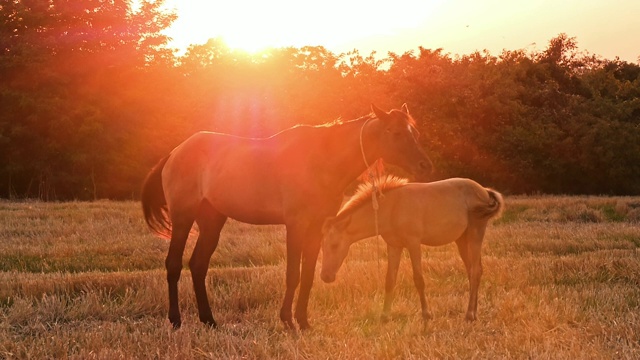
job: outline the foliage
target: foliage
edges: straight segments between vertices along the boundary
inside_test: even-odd
[[[357,50],[337,55],[322,47],[282,48],[250,54],[228,48],[219,38],[193,45],[181,56],[168,47],[163,31],[176,17],[162,11],[162,1],[143,1],[135,8],[130,0],[35,1],[31,0],[0,1],[0,172],[0,197],[54,199],[136,198],[142,180],[150,166],[196,130],[211,130],[246,136],[267,136],[298,123],[316,124],[364,115],[372,102],[386,109],[406,103],[419,123],[422,143],[436,163],[439,177],[467,176],[507,193],[640,194],[640,70],[640,66],[616,59],[610,60],[579,52],[576,39],[560,33],[543,51],[506,50],[496,56],[485,51],[453,56],[440,49],[420,48],[413,53],[362,56]]]
[[[158,68],[167,69],[173,60],[173,54],[165,48],[166,38],[158,32],[173,22],[174,15],[161,13],[160,2],[143,1],[138,10],[132,10],[130,2],[121,0],[107,1],[84,0],[80,1],[53,0],[49,1],[2,1],[0,8],[1,23],[0,32],[0,106],[3,110],[0,115],[0,182],[3,196],[38,197],[42,199],[94,198],[108,195],[122,197],[132,194],[131,184],[139,179],[136,172],[140,165],[131,154],[143,151],[130,136],[140,136],[140,120],[157,97],[152,85],[166,76]]]

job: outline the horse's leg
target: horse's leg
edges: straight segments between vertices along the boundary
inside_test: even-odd
[[[470,225],[466,233],[466,238],[463,244],[459,245],[459,248],[463,247],[467,260],[464,265],[467,265],[468,275],[470,286],[470,292],[468,308],[465,318],[468,321],[474,321],[477,317],[477,311],[478,291],[481,277],[483,272],[481,260],[481,248],[485,230],[485,226],[474,225]],[[463,252],[461,249],[461,257]]]
[[[287,328],[291,329],[295,329],[292,313],[292,306],[294,297],[300,278],[300,265],[302,253],[302,250],[299,242],[300,236],[295,237],[294,229],[287,226],[287,233],[286,248],[287,252],[286,279],[286,286],[285,295],[280,312],[280,318]]]
[[[227,217],[214,210],[206,201],[201,207],[200,211],[196,219],[200,232],[192,255],[189,264],[191,270],[193,285],[197,303],[200,321],[212,327],[216,327],[216,323],[213,317],[208,298],[205,281],[211,257],[218,244],[220,233],[227,219]]]
[[[300,283],[300,289],[296,306],[295,315],[296,320],[301,330],[305,330],[310,328],[307,311],[310,294],[314,279],[315,269],[321,245],[321,241],[322,237],[320,227],[308,233],[306,241],[302,250],[302,265]]]
[[[169,298],[169,319],[175,330],[181,326],[181,319],[178,301],[178,283],[182,268],[182,258],[185,246],[193,221],[194,220],[172,218],[172,233],[168,253],[165,261],[165,265],[167,272],[167,278]]]
[[[414,241],[407,247],[409,252],[412,265],[414,283],[418,293],[420,300],[421,304],[422,316],[424,320],[433,318],[428,309],[427,304],[425,293],[425,284],[424,279],[422,274],[421,257],[421,244],[419,240]]]
[[[382,317],[381,316],[382,321],[388,321],[390,317],[391,308],[394,297],[394,293],[393,291],[396,284],[398,271],[400,263],[403,248],[387,245],[387,254],[388,258],[387,271],[385,282],[385,293]]]

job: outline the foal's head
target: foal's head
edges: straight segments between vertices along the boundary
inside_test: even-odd
[[[348,253],[350,245],[363,238],[363,234],[357,229],[370,228],[370,224],[367,220],[362,221],[362,216],[356,216],[363,208],[372,206],[372,196],[378,192],[386,194],[391,190],[405,186],[409,180],[391,175],[374,178],[373,180],[359,185],[357,190],[353,196],[344,204],[335,217],[331,217],[326,219],[322,230],[323,234],[323,242],[322,247],[323,255],[321,277],[324,282],[334,282],[336,275]]]
[[[336,217],[328,218],[325,222],[323,228],[323,236],[324,236],[322,248],[323,255],[321,271],[321,279],[325,282],[329,283],[335,281],[336,275],[348,253],[350,246],[352,242],[346,231],[345,231],[351,220],[350,216],[342,218]]]
[[[381,123],[377,136],[381,158],[386,162],[400,167],[414,175],[418,181],[427,181],[432,172],[433,167],[431,161],[427,156],[418,143],[418,132],[415,126],[415,121],[410,114],[405,103],[400,110],[396,109],[386,112],[372,105],[372,111]]]

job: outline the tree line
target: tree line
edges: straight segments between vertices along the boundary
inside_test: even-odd
[[[438,178],[457,176],[469,177],[507,193],[617,194],[640,195],[640,65],[617,59],[605,59],[579,50],[576,39],[562,33],[551,39],[543,51],[506,50],[496,56],[486,51],[454,56],[441,49],[420,48],[403,54],[361,55],[357,50],[339,55],[320,47],[270,49],[252,55],[228,48],[219,38],[190,46],[182,56],[168,46],[168,38],[162,33],[177,17],[162,10],[162,1],[100,0],[0,0],[0,197],[51,200],[112,198],[117,199],[137,198],[142,180],[152,165],[191,134],[202,129],[255,137],[268,136],[296,124],[320,124],[340,118],[346,120],[367,114],[371,103],[389,109],[407,103],[421,133],[420,141],[435,163]]]

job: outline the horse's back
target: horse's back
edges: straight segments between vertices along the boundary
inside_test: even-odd
[[[460,191],[450,182],[439,182],[430,183],[410,183],[402,187],[388,192],[382,201],[387,202],[395,233],[401,234],[405,237],[419,237],[423,244],[435,246],[443,245],[456,240],[466,229],[468,221],[465,201]]]
[[[190,137],[173,150],[163,171],[163,184],[169,208],[178,208],[184,211],[196,211],[203,201],[208,201],[213,208],[222,214],[244,222],[255,223],[280,223],[282,215],[282,203],[277,166],[274,162],[278,157],[275,153],[278,149],[273,145],[274,141],[270,138],[262,139],[245,138],[224,134],[208,132],[199,132]]]
[[[408,234],[421,234],[423,243],[436,246],[445,244],[454,241],[464,233],[470,222],[475,208],[489,202],[489,195],[483,187],[473,180],[461,178],[454,178],[428,183],[409,183],[401,188],[390,191],[387,195],[393,203],[390,216],[394,218],[396,231],[401,231]]]
[[[441,199],[441,204],[454,204],[458,207],[456,211],[461,213],[465,213],[470,221],[478,221],[484,223],[492,218],[498,217],[503,209],[504,203],[502,196],[500,193],[492,189],[484,187],[475,181],[467,178],[452,178],[424,185],[430,190],[430,194],[438,194]],[[430,195],[426,196],[435,198],[434,195]]]
[[[467,207],[471,214],[471,217],[484,221],[496,216],[499,216],[503,206],[503,199],[500,193],[492,189],[484,187],[478,183],[470,179],[462,178],[452,178],[451,181],[459,190],[467,200]]]
[[[442,208],[443,206],[449,208],[453,211],[464,212],[468,207],[470,200],[486,197],[486,192],[482,186],[472,180],[464,178],[453,178],[427,183],[410,183],[406,185],[405,196],[409,197],[421,202],[425,206],[431,208]]]
[[[489,196],[486,188],[475,181],[467,178],[451,178],[429,183],[420,183],[419,185],[424,188],[424,190],[428,197],[438,197],[456,199],[462,199],[464,198],[469,206],[473,205],[474,201],[479,201],[483,202],[487,201]]]

